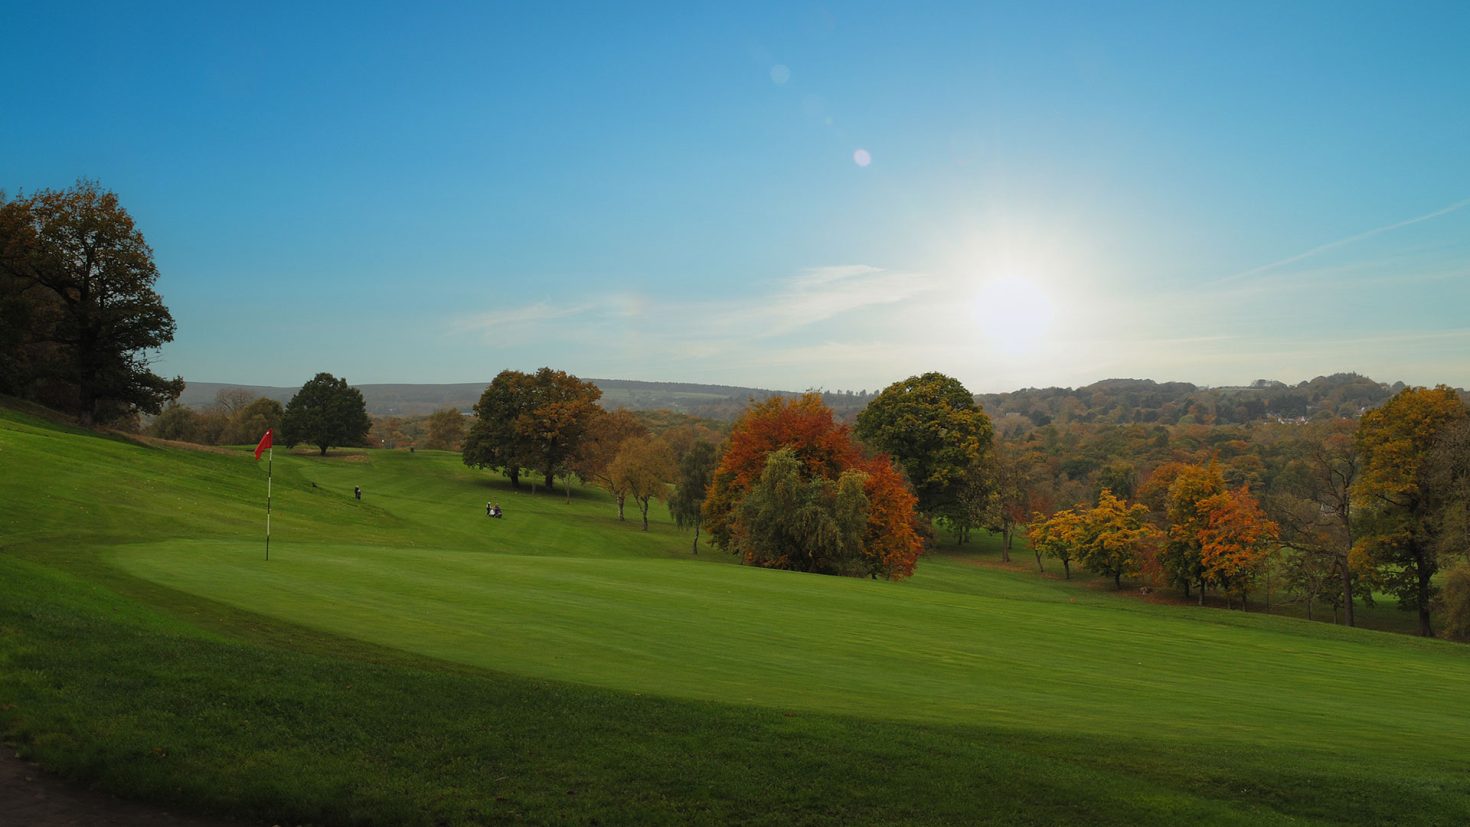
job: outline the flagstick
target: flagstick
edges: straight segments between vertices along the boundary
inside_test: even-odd
[[[269,560],[270,531],[271,515],[271,486],[273,475],[273,445],[268,451],[268,483],[267,506],[266,534],[265,555],[265,560]]]

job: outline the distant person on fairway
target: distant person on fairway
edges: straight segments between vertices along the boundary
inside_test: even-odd
[[[360,501],[362,498],[362,490],[360,486],[354,486],[354,493],[356,500]]]
[[[485,508],[485,513],[487,517],[493,517],[493,505],[491,501],[487,501]]]

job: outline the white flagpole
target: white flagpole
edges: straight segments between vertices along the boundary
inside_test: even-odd
[[[269,560],[270,531],[271,515],[271,487],[273,475],[273,439],[272,446],[268,450],[268,480],[267,503],[266,535],[265,552],[265,560]]]

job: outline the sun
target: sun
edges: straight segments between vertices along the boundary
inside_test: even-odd
[[[981,333],[998,349],[1009,353],[1022,354],[1034,351],[1044,342],[1050,331],[1055,314],[1054,304],[1044,289],[1034,280],[1019,275],[1008,275],[990,279],[982,285],[974,297],[973,312]]]

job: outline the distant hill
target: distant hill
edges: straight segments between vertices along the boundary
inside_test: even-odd
[[[610,408],[624,407],[633,410],[667,409],[702,417],[723,420],[733,420],[751,399],[764,399],[774,395],[796,395],[791,392],[754,388],[705,384],[625,380],[591,379],[603,392],[603,406]],[[489,384],[487,380],[478,383],[434,384],[367,384],[355,385],[363,394],[369,413],[376,416],[410,416],[427,414],[446,407],[469,411]],[[299,388],[248,385],[208,382],[188,382],[179,403],[194,408],[204,408],[214,404],[218,392],[228,389],[238,389],[286,403]]]
[[[1247,386],[1203,387],[1188,383],[1130,379],[1110,379],[1077,388],[1024,389],[1005,393],[976,396],[993,418],[1024,417],[1039,426],[1055,421],[1112,424],[1147,423],[1239,424],[1267,420],[1301,420],[1319,417],[1354,417],[1381,404],[1405,385],[1401,382],[1389,385],[1354,373],[1339,373],[1291,385],[1273,380],[1258,380]]]
[[[1389,385],[1355,373],[1339,373],[1293,384],[1261,379],[1247,386],[1209,387],[1182,382],[1157,382],[1145,379],[1108,379],[1077,388],[1033,388],[975,396],[989,414],[999,422],[1024,419],[1037,426],[1055,422],[1111,424],[1154,423],[1240,424],[1268,420],[1298,420],[1330,416],[1354,417],[1378,405],[1405,386],[1401,381]],[[592,379],[602,390],[604,407],[637,410],[668,410],[714,420],[733,421],[751,400],[762,400],[774,395],[797,396],[797,391],[706,384],[609,379]],[[370,414],[377,416],[415,416],[447,407],[470,411],[488,383],[433,384],[360,384]],[[194,408],[209,407],[222,389],[239,388],[286,403],[297,389],[190,381],[179,402]],[[851,421],[876,393],[865,391],[822,391],[823,399],[841,419]]]

